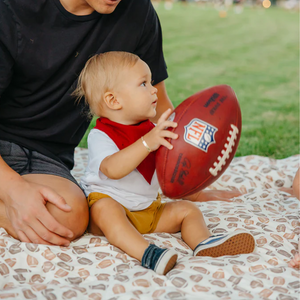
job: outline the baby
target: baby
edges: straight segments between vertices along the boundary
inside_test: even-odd
[[[177,127],[176,123],[167,119],[172,112],[170,108],[161,115],[156,126],[148,120],[156,116],[157,96],[157,90],[151,83],[151,73],[148,65],[137,56],[126,52],[108,52],[103,54],[96,55],[88,61],[80,75],[78,85],[75,94],[78,98],[84,97],[90,107],[92,114],[98,117],[95,128],[91,130],[88,136],[89,159],[85,174],[81,180],[82,187],[86,194],[90,209],[90,221],[88,229],[93,234],[106,236],[109,242],[140,261],[142,266],[153,270],[160,274],[164,275],[172,269],[176,263],[177,253],[171,249],[163,249],[147,241],[142,234],[157,232],[175,233],[181,231],[182,238],[194,252],[194,256],[210,256],[214,257],[253,252],[255,245],[254,238],[246,231],[237,231],[227,234],[211,235],[205,223],[202,213],[196,205],[189,201],[185,200],[162,203],[158,192],[159,186],[155,170],[155,152],[160,146],[167,147],[171,152],[173,147],[167,139],[178,139],[177,134],[167,131],[167,127]]]

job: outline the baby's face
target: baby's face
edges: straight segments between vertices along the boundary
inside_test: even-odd
[[[157,97],[157,89],[151,85],[151,72],[147,64],[143,61],[139,59],[134,66],[122,71],[120,74],[120,79],[118,83],[117,91],[117,95],[118,99],[122,105],[122,111],[124,119],[124,123],[129,124],[135,124],[150,118],[152,118],[156,115]]]

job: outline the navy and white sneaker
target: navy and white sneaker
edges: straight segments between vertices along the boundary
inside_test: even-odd
[[[175,265],[177,260],[178,255],[177,254],[174,250],[168,249],[164,249],[160,248],[156,245],[150,244],[148,248],[145,251],[141,262],[142,266],[151,269],[160,275],[164,275],[168,273]]]
[[[243,230],[240,230],[225,234],[212,235],[207,239],[198,244],[194,250],[194,256],[201,256],[218,257],[228,255],[235,255],[248,253],[252,253],[255,248],[255,241],[253,237],[249,232]]]

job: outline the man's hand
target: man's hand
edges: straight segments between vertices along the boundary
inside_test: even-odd
[[[199,192],[198,192],[189,196],[184,197],[184,199],[196,202],[219,201],[221,201],[232,202],[232,198],[241,196],[242,194],[238,191],[217,190],[204,190]]]
[[[176,139],[178,138],[178,134],[176,134],[168,130],[166,130],[166,128],[171,127],[175,128],[177,127],[177,123],[172,121],[167,120],[172,111],[169,107],[162,115],[161,115],[155,128],[154,128],[144,136],[144,139],[151,150],[154,151],[158,149],[161,145],[166,147],[170,150],[174,147],[165,139],[168,138]]]
[[[4,202],[5,204],[7,216],[11,223],[14,230],[18,237],[22,242],[60,245],[69,246],[69,240],[65,238],[73,238],[73,232],[56,221],[54,217],[50,214],[46,207],[47,202],[50,202],[63,211],[68,212],[72,209],[70,206],[66,204],[65,200],[51,189],[47,187],[26,181],[21,177],[20,179],[14,182],[12,187],[7,189],[9,195]]]

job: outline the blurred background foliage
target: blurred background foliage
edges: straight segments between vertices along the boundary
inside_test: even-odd
[[[237,95],[242,111],[242,134],[236,156],[243,156],[253,154],[281,159],[299,153],[299,4],[299,0],[291,10],[285,7],[286,2],[282,1],[280,6],[270,2],[271,7],[264,9],[262,1],[243,1],[152,1],[160,19],[163,32],[163,42],[165,58],[168,68],[169,77],[166,81],[167,91],[175,107],[188,97],[198,91],[219,84],[228,84],[233,88]],[[88,130],[80,145],[85,148]],[[89,128],[94,126],[94,119]]]

